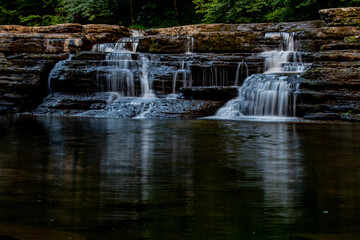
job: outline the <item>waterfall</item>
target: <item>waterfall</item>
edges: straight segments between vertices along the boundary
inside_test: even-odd
[[[172,94],[175,94],[176,92],[176,86],[177,82],[179,79],[179,75],[182,74],[182,87],[187,87],[187,86],[191,87],[192,85],[192,77],[190,68],[189,63],[185,64],[185,61],[182,61],[180,65],[180,69],[176,70],[174,73],[173,77]],[[189,75],[189,79],[188,81],[188,77]]]
[[[249,73],[248,65],[247,64],[244,60],[244,58],[238,65],[236,73],[236,76],[234,82],[234,86],[238,86],[239,84],[239,80],[243,74],[243,68],[246,68],[244,69],[246,72],[246,77],[248,77]]]
[[[242,116],[260,116],[283,117],[296,117],[296,102],[298,85],[297,80],[302,72],[306,69],[307,64],[302,63],[301,56],[295,49],[294,33],[282,33],[267,33],[264,39],[275,39],[282,40],[279,49],[270,51],[266,51],[259,54],[260,56],[264,57],[265,71],[263,74],[255,74],[246,78],[243,84],[239,89],[239,94],[238,98],[231,100],[222,108],[216,113],[215,117],[224,118],[238,118]],[[239,72],[242,66],[242,62],[238,66],[237,75],[235,80],[235,84],[238,82]]]
[[[99,91],[107,92],[107,91],[120,93],[123,97],[156,97],[152,88],[153,80],[162,81],[166,81],[171,75],[173,80],[171,95],[175,97],[177,81],[182,81],[182,87],[192,86],[192,76],[190,66],[191,63],[189,54],[193,52],[193,37],[186,37],[185,46],[185,52],[183,56],[175,57],[165,55],[136,52],[141,36],[134,36],[123,38],[115,43],[99,44],[93,47],[92,51],[106,53],[106,59],[102,62],[102,66],[98,68],[97,79]]]
[[[48,91],[51,95],[53,93],[54,83],[55,82],[54,79],[56,79],[56,76],[60,76],[62,74],[58,74],[62,72],[63,68],[63,67],[67,62],[71,61],[72,55],[70,55],[68,59],[64,60],[62,60],[56,63],[54,67],[50,72],[48,78]]]
[[[263,52],[259,55],[265,58],[265,73],[301,73],[306,69],[306,65],[302,64],[301,58],[301,54],[297,53],[295,49],[294,33],[289,33],[284,32],[280,33],[265,33],[265,39],[282,39],[283,41],[279,49],[275,50]]]
[[[142,68],[141,83],[142,95],[140,96],[147,98],[156,98],[155,93],[154,95],[151,87],[151,83],[149,80],[149,70],[148,72],[149,64],[149,59],[143,56],[142,59]]]
[[[190,36],[188,36],[186,37],[185,48],[185,53],[187,54],[191,54],[193,53],[194,45],[194,38]]]
[[[115,44],[101,44],[93,46],[93,51],[106,53],[106,60],[102,62],[102,67],[99,68],[97,76],[98,86],[99,90],[104,91],[117,92],[124,96],[131,97],[138,96],[147,97],[152,96],[150,87],[151,85],[148,72],[150,63],[150,56],[137,54],[136,51],[138,44],[138,38],[134,37],[129,38],[123,38]]]

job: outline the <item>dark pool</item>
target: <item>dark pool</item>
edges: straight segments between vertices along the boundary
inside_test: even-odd
[[[0,240],[5,239],[86,239],[90,240],[113,239],[179,239],[183,240],[222,239],[230,240],[299,239],[360,239],[360,125],[352,124],[287,123],[202,120],[180,121],[170,120],[128,120],[112,119],[24,117],[12,118],[0,117]]]

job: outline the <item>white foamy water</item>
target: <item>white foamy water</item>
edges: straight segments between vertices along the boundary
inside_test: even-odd
[[[267,33],[264,39],[280,39],[282,42],[279,49],[260,53],[260,56],[264,57],[265,65],[265,70],[264,74],[255,74],[246,78],[243,84],[239,89],[239,94],[238,98],[231,100],[222,108],[216,113],[215,117],[219,118],[232,119],[240,118],[246,116],[277,117],[277,118],[292,117],[296,117],[296,103],[298,88],[297,79],[302,72],[306,69],[307,65],[302,63],[300,54],[295,51],[294,33]],[[235,83],[237,83],[239,71],[242,65],[239,64]]]

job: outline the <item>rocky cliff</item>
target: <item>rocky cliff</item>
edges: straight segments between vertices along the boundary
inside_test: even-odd
[[[303,80],[300,87],[301,93],[301,102],[298,109],[298,115],[310,119],[360,121],[360,8],[344,8],[340,9],[329,9],[321,10],[320,14],[326,25],[319,29],[319,33],[313,35],[315,43],[319,39],[332,39],[323,43],[311,53],[313,59],[313,63],[311,68],[303,74]]]
[[[61,25],[40,27],[29,27],[8,25],[0,26],[0,112],[19,112],[32,109],[37,106],[48,93],[47,86],[47,81],[50,70],[54,67],[57,61],[67,59],[69,55],[81,51],[90,50],[93,45],[99,43],[115,41],[122,37],[129,36],[129,30],[120,26],[98,25],[62,24]]]
[[[247,64],[249,74],[262,72],[264,68],[263,58],[259,53],[265,50],[277,49],[283,42],[276,38],[265,38],[266,33],[283,32],[294,33],[297,51],[301,52],[302,60],[312,66],[303,74],[299,90],[298,116],[310,119],[332,119],[358,121],[360,112],[359,100],[360,96],[360,8],[344,8],[342,9],[327,9],[319,11],[322,20],[303,22],[247,24],[225,24],[193,25],[159,29],[146,30],[144,36],[138,38],[137,52],[156,56],[156,61],[163,62],[170,69],[182,62],[192,62],[188,67],[192,73],[192,81],[195,86],[206,85],[213,82],[226,86],[233,85],[239,64],[243,62]],[[47,81],[49,73],[57,61],[67,59],[70,53],[78,53],[59,70],[53,82],[56,91],[67,93],[91,92],[98,91],[97,76],[105,58],[103,53],[88,52],[94,44],[100,43],[122,41],[122,38],[130,35],[129,30],[120,26],[64,24],[55,26],[41,27],[0,26],[0,109],[5,112],[29,110],[36,106],[47,95]],[[172,92],[174,74],[154,74],[154,90],[159,94]],[[185,95],[192,91],[184,89]],[[177,92],[181,84],[176,83]],[[185,72],[184,66],[181,71]]]

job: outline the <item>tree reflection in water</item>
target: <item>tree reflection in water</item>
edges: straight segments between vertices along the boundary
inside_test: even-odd
[[[202,120],[190,121],[48,118],[20,118],[12,119],[0,118],[0,211],[0,235],[6,235],[1,228],[5,223],[20,231],[23,226],[76,233],[90,239],[288,239],[299,233],[324,233],[359,234],[359,221],[357,217],[360,211],[358,190],[360,179],[358,157],[360,151],[358,147],[360,126],[354,125],[327,125],[296,123],[275,123],[216,121]]]

